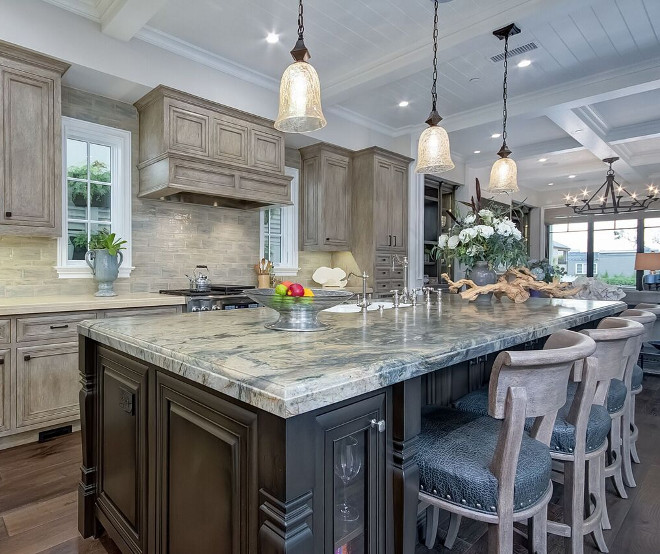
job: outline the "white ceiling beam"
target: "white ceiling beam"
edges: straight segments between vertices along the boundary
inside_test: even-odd
[[[102,16],[100,21],[102,32],[107,35],[120,40],[127,41],[133,38],[163,6],[167,0],[115,0]]]
[[[660,120],[652,120],[645,122],[614,128],[609,131],[606,136],[607,142],[611,144],[621,144],[660,137]]]
[[[409,77],[426,69],[431,69],[431,45],[430,34],[413,43],[404,51],[399,51],[379,59],[370,64],[362,65],[345,74],[340,78],[325,84],[323,88],[323,100],[325,105],[333,105],[347,100],[359,93],[375,89],[386,84]],[[471,12],[469,19],[454,26],[456,30],[450,31],[440,28],[438,43],[438,52],[440,59],[443,52],[464,44],[469,45],[470,42],[512,22],[519,21],[527,17],[537,15],[541,9],[546,17],[551,18],[553,14],[559,13],[565,5],[575,5],[575,0],[554,0],[550,6],[546,0],[500,0],[491,3],[491,7],[476,14]],[[429,3],[429,22],[432,21],[431,3]]]

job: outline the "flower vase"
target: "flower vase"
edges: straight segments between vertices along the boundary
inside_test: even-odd
[[[481,286],[497,283],[497,275],[495,271],[490,268],[488,262],[484,261],[478,261],[470,271],[470,278],[476,285]],[[485,294],[479,294],[475,300],[475,303],[481,305],[487,305],[491,303],[493,295],[493,292]]]
[[[98,297],[108,297],[117,295],[113,288],[113,283],[118,277],[119,267],[123,261],[123,255],[120,251],[113,256],[109,253],[107,249],[97,249],[93,250],[89,250],[84,257],[86,262],[92,270],[94,279],[98,284],[98,290],[94,295]]]

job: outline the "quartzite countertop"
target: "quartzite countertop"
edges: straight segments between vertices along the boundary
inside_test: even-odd
[[[97,297],[92,294],[40,296],[36,297],[6,297],[0,298],[0,317],[29,314],[113,309],[184,305],[186,302],[185,297],[165,295],[154,293],[131,293],[129,294],[119,294],[113,297]]]
[[[79,332],[89,338],[281,417],[290,417],[391,385],[457,363],[620,312],[627,307],[623,302],[547,299],[533,298],[520,305],[507,300],[484,307],[473,305],[454,295],[442,299],[442,304],[362,314],[323,314],[322,318],[331,324],[331,330],[314,333],[296,333],[267,330],[263,325],[277,316],[268,308],[222,312],[192,313],[151,319],[147,317],[89,321],[79,324]]]

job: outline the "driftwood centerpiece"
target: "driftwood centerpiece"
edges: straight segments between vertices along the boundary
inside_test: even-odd
[[[572,297],[581,291],[583,287],[573,287],[568,283],[548,283],[536,280],[527,268],[522,267],[518,268],[511,268],[501,275],[496,283],[482,286],[477,285],[471,279],[460,279],[454,283],[445,272],[442,277],[450,286],[450,291],[456,294],[463,285],[469,287],[464,291],[459,293],[461,297],[469,301],[475,301],[478,295],[492,293],[499,301],[503,295],[516,303],[525,302],[530,296],[529,289],[543,292],[551,297],[564,298]]]

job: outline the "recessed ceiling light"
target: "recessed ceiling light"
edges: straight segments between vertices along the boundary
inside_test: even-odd
[[[474,154],[478,154],[482,152],[480,150],[476,150],[475,149]]]
[[[572,179],[576,178],[576,175],[568,175],[569,180],[570,179]]]
[[[554,184],[554,182],[549,182],[547,186],[553,186]]]
[[[517,65],[517,67],[522,68],[524,68],[530,66],[532,62],[528,59],[522,59]]]
[[[538,161],[542,163],[547,161],[547,158],[540,158]]]
[[[407,107],[409,105],[409,101],[407,101],[403,100],[405,101],[400,101],[398,105],[400,107]]]
[[[266,41],[270,44],[274,44],[279,42],[279,35],[275,33],[272,32],[267,34]]]
[[[491,135],[491,138],[497,138],[501,137],[501,134],[499,133],[495,133]]]

